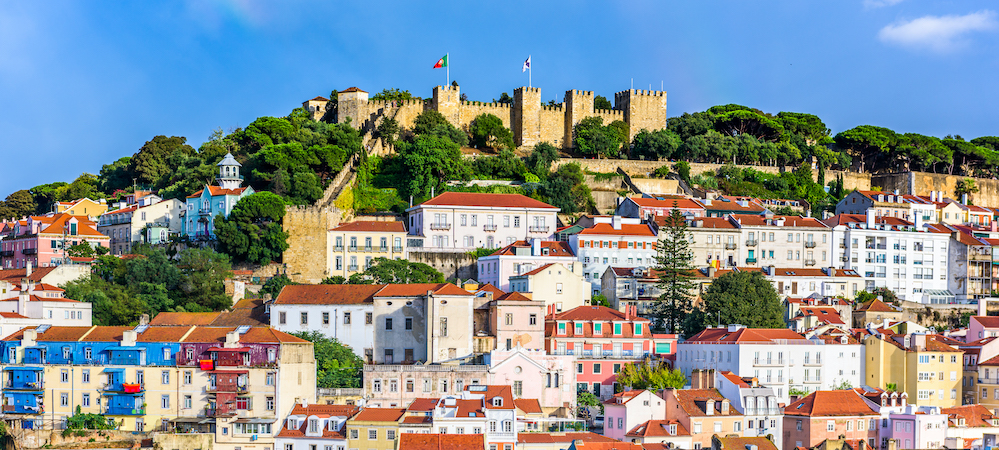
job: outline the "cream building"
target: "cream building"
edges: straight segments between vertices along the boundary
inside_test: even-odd
[[[330,230],[327,242],[331,246],[329,250],[332,257],[328,259],[330,265],[327,269],[328,276],[341,276],[348,278],[355,273],[362,272],[372,264],[376,258],[399,259],[404,259],[408,256],[406,252],[407,236],[405,223],[397,221],[378,221],[358,220],[353,222],[342,224]]]
[[[567,263],[549,263],[520,275],[510,277],[510,290],[513,292],[530,293],[532,299],[544,302],[545,306],[554,306],[557,312],[566,311],[576,307],[590,304],[591,296],[591,283],[583,277],[582,263],[578,262]]]
[[[759,256],[754,250],[751,256],[745,261],[739,261],[739,249],[749,245],[756,246],[757,232],[753,232],[753,240],[749,242],[748,233],[746,238],[736,222],[730,221],[728,217],[699,217],[688,221],[688,232],[690,236],[689,250],[693,253],[692,266],[697,267],[703,267],[716,264],[716,268],[731,267],[747,264],[754,264]],[[666,238],[667,230],[661,226],[659,230],[660,239]]]
[[[180,233],[182,225],[182,219],[181,214],[184,210],[184,203],[176,199],[163,200],[154,195],[149,195],[140,199],[137,204],[132,205],[102,214],[99,219],[98,229],[100,233],[110,237],[110,249],[112,254],[118,255],[131,253],[132,244],[139,243],[158,244],[168,242],[169,236]]]
[[[52,205],[52,213],[65,213],[76,216],[86,216],[93,220],[107,211],[108,205],[104,199],[94,200],[88,198],[84,198],[69,202],[57,202]]]
[[[955,345],[950,345],[947,338],[938,335],[914,334],[876,335],[867,336],[863,341],[866,363],[865,378],[862,384],[886,389],[888,384],[895,384],[896,390],[910,393],[910,402],[920,406],[936,406],[944,408],[962,405],[963,352]]]

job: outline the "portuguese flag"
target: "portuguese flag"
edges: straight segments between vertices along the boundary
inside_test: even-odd
[[[437,61],[433,68],[435,69],[438,68],[444,68],[448,67],[448,55],[445,55]]]

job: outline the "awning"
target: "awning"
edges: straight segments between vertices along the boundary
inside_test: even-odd
[[[192,417],[177,417],[179,418],[171,419],[170,422],[177,423],[199,423],[203,420],[202,418]]]
[[[125,368],[106,368],[102,370],[102,373],[120,373],[125,371]]]
[[[215,419],[214,418],[210,418],[208,419],[204,419],[197,423],[202,424],[208,424],[215,423]]]
[[[948,290],[941,290],[925,289],[924,288],[923,293],[930,296],[953,296],[956,295],[952,293]]]
[[[270,424],[274,423],[277,419],[276,418],[272,419],[254,418],[241,418],[232,422],[235,423],[240,423],[263,424]]]
[[[229,348],[215,347],[211,347],[206,351],[219,352],[229,351],[234,352],[249,352],[250,350],[251,349],[243,347],[239,348]]]
[[[29,366],[25,367],[6,367],[2,370],[21,371],[40,371],[44,369],[41,367]]]

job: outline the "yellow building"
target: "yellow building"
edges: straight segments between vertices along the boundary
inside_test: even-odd
[[[908,393],[911,402],[919,406],[953,407],[962,404],[963,351],[957,348],[957,343],[939,335],[919,334],[900,334],[896,335],[868,336],[864,341],[866,356],[866,378],[864,384],[874,387],[884,388],[893,383],[896,391]]]
[[[406,258],[407,231],[404,222],[396,221],[357,221],[339,225],[329,231],[328,241],[332,257],[328,260],[329,265],[326,269],[328,276],[342,276],[346,278],[355,273],[362,272],[377,258],[398,259]]]
[[[57,213],[65,213],[76,216],[86,216],[93,220],[105,213],[109,209],[106,201],[102,199],[97,201],[88,198],[84,198],[69,202],[55,202],[52,207],[52,212]]]
[[[349,448],[356,449],[381,450],[395,450],[399,432],[400,421],[406,413],[406,409],[392,408],[366,408],[347,421],[347,436]]]

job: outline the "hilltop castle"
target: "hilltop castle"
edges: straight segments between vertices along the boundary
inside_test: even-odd
[[[353,86],[338,93],[338,120],[342,122],[349,118],[353,124],[363,129],[371,129],[386,117],[395,118],[401,128],[411,128],[417,115],[426,110],[437,110],[457,128],[466,130],[475,117],[484,113],[490,113],[500,118],[507,127],[511,129],[517,146],[531,146],[541,142],[548,142],[558,147],[571,148],[574,126],[587,117],[595,116],[602,117],[605,125],[616,120],[622,120],[630,126],[630,140],[643,129],[654,130],[665,128],[667,122],[666,91],[628,90],[614,94],[614,110],[594,110],[594,92],[577,90],[566,91],[563,103],[553,106],[543,105],[539,88],[519,87],[514,90],[514,104],[491,103],[472,101],[462,101],[459,86],[435,86],[432,98],[390,102],[369,100],[368,93]],[[302,104],[316,121],[323,116],[329,99],[317,97]]]

